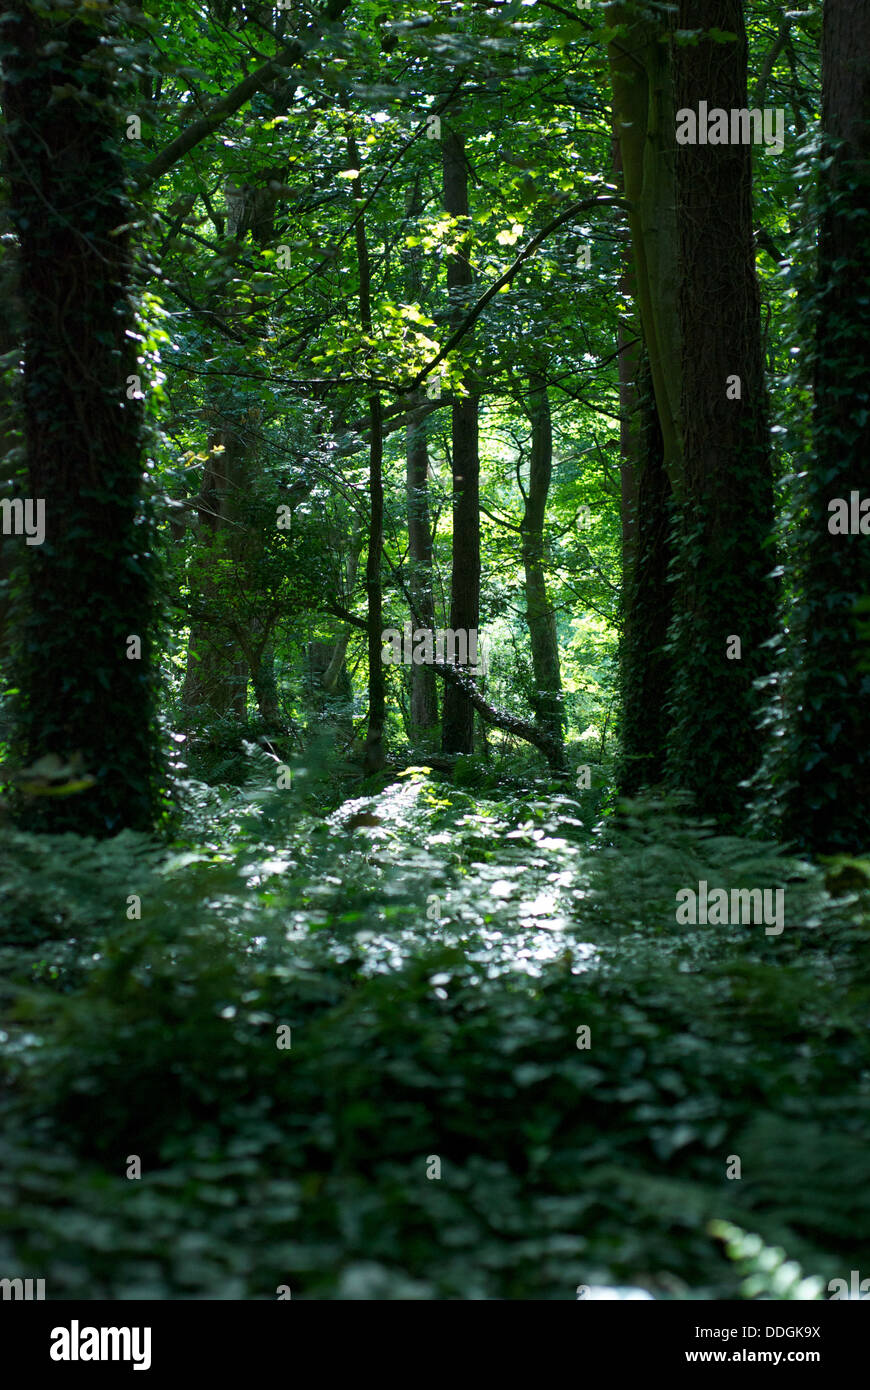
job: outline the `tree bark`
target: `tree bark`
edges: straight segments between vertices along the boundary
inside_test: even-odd
[[[806,567],[798,600],[799,651],[802,664],[794,723],[786,736],[792,751],[785,801],[784,831],[803,846],[827,853],[866,851],[870,837],[870,635],[856,605],[870,596],[870,535],[830,533],[831,502],[838,498],[848,505],[854,492],[866,500],[870,451],[870,308],[866,291],[867,268],[870,263],[870,0],[825,0],[822,43],[822,126],[830,165],[821,165],[821,211],[817,294],[808,309],[815,314],[814,447],[807,478]]]
[[[668,763],[673,781],[694,793],[699,808],[730,824],[738,819],[747,798],[740,784],[758,768],[762,746],[754,682],[765,675],[770,660],[764,646],[774,633],[776,589],[770,577],[774,559],[768,547],[774,515],[753,229],[750,145],[678,144],[676,166],[680,275],[679,307],[682,366],[683,455],[677,613],[673,629],[674,679]],[[746,41],[741,0],[680,0],[679,29],[701,29],[699,41],[674,47],[675,106],[698,111],[700,101],[727,110],[747,107]],[[712,28],[736,35],[736,40],[717,41],[706,36]]]
[[[383,412],[380,394],[376,392],[369,397],[369,475],[370,511],[366,576],[367,612],[368,688],[369,705],[364,764],[367,772],[381,771],[386,763],[384,736],[386,713],[385,681],[382,658],[383,604],[381,569],[384,532],[383,436]],[[360,214],[355,223],[355,241],[358,265],[360,320],[363,331],[370,336],[372,330],[370,262],[364,215]],[[355,138],[351,131],[348,136],[348,152],[353,168],[360,170],[361,162]],[[362,207],[364,198],[361,179],[358,175],[351,183],[357,207]]]
[[[654,395],[661,425],[665,467],[676,495],[682,490],[681,385],[680,325],[677,308],[678,273],[675,180],[675,110],[669,49],[669,19],[649,20],[649,11],[631,3],[606,6],[608,25],[625,26],[626,32],[608,45],[614,112],[614,130],[617,138],[632,241],[636,300],[650,366]]]
[[[346,656],[352,629],[351,625],[345,624],[336,642],[329,662],[323,676],[323,686],[327,693],[332,693],[339,689],[346,690],[349,699],[352,693],[350,680],[346,665]],[[362,529],[357,527],[352,534],[346,568],[344,589],[349,602],[355,588],[358,566],[362,545]]]
[[[638,337],[637,316],[635,312],[630,318],[621,313],[618,319],[617,338],[620,417],[620,508],[623,588],[627,586],[633,569],[637,516],[637,479],[638,407],[637,384],[641,353]],[[620,254],[622,268],[619,283],[620,294],[625,302],[637,304],[637,295],[630,233],[629,229]],[[615,116],[612,144],[613,180],[617,187],[624,188],[621,150]]]
[[[428,478],[429,460],[425,420],[408,424],[406,432],[406,456],[407,462],[406,491],[409,546],[409,588],[424,627],[435,629],[434,600],[432,586],[432,567],[433,551],[428,496]],[[410,728],[413,734],[424,734],[433,730],[438,723],[438,703],[435,673],[427,663],[411,666]]]
[[[247,473],[247,448],[240,422],[223,421],[209,438],[209,460],[205,466],[197,508],[199,523],[195,553],[189,575],[192,611],[186,671],[182,694],[182,706],[188,719],[195,709],[205,709],[218,718],[233,715],[241,720],[245,716],[248,664],[227,610],[226,569],[228,562],[241,560],[239,538],[234,534],[238,523],[239,500]]]
[[[670,689],[671,663],[665,648],[672,614],[672,588],[667,579],[670,560],[671,486],[665,466],[662,429],[655,398],[648,354],[625,318],[620,316],[618,329],[620,412],[622,575],[622,626],[619,673],[621,705],[618,783],[624,795],[634,795],[644,785],[655,785],[663,778],[667,728],[666,704]],[[634,256],[624,253],[620,289],[625,298],[637,302]],[[614,183],[623,184],[621,148],[614,118]],[[674,193],[671,151],[667,154],[668,179],[658,184],[660,197],[665,187]],[[664,213],[673,222],[673,207]]]
[[[669,580],[671,512],[671,488],[664,466],[663,442],[648,362],[644,355],[638,387],[640,422],[636,447],[636,522],[630,563],[626,569],[623,593],[624,622],[620,658],[620,681],[622,701],[619,784],[624,794],[633,796],[642,786],[658,784],[663,778],[668,723],[666,705],[672,679],[672,665],[666,646],[672,611],[672,590]]]
[[[422,415],[409,421],[406,427],[406,504],[409,562],[409,589],[424,626],[434,629],[435,621],[432,581],[433,548],[428,493],[429,461],[426,418]],[[438,721],[437,683],[434,671],[426,664],[411,666],[410,730],[413,735],[426,734],[434,729]],[[406,263],[406,291],[409,302],[419,302],[422,292],[421,255],[418,248],[411,248]],[[418,217],[422,210],[418,176],[414,181],[408,198],[407,215],[409,219]]]
[[[24,332],[24,312],[19,293],[20,268],[17,248],[10,244],[12,229],[7,208],[0,208],[0,231],[4,238],[0,260],[0,302],[5,307],[0,324],[0,355],[5,356],[15,350],[20,350]],[[24,575],[27,548],[18,537],[4,535],[0,530],[0,670],[8,671],[13,657],[14,591],[21,588]],[[17,382],[11,382],[5,373],[0,385],[0,461],[3,467],[3,476],[0,482],[0,497],[13,498],[21,492],[15,477],[7,475],[9,453],[21,444],[21,404]],[[5,743],[7,737],[5,729],[0,736]]]
[[[545,514],[552,474],[552,424],[545,377],[537,374],[530,374],[527,410],[532,426],[532,440],[528,489],[521,526],[521,544],[525,578],[526,617],[530,638],[535,689],[532,703],[536,720],[549,734],[554,744],[563,750],[564,728],[564,710],[558,642],[555,617],[548,595],[543,560]],[[563,751],[558,760],[560,765],[565,761]]]
[[[26,761],[51,753],[67,764],[75,756],[94,784],[78,795],[28,797],[24,817],[33,827],[106,836],[126,828],[149,830],[157,813],[160,769],[154,712],[152,534],[142,499],[143,399],[129,379],[138,375],[130,225],[136,217],[128,199],[119,139],[124,117],[116,102],[117,60],[111,43],[120,22],[113,6],[106,7],[98,26],[65,16],[59,47],[57,15],[25,0],[10,0],[6,15],[3,103],[7,125],[5,163],[10,215],[20,242],[20,292],[25,311],[23,405],[29,496],[45,500],[45,540],[27,549],[28,596],[23,638],[18,743]],[[129,654],[131,635],[141,640],[140,655]]]
[[[453,631],[478,632],[480,593],[479,430],[479,398],[469,394],[455,401],[452,410],[453,527],[450,626]],[[468,295],[474,279],[468,251],[470,234],[467,166],[463,140],[458,128],[462,115],[454,113],[455,125],[443,127],[443,183],[445,211],[457,221],[462,240],[458,250],[448,258],[447,279],[451,318],[458,322],[468,305]],[[474,720],[472,703],[462,698],[456,685],[450,683],[444,691],[442,722],[442,752],[470,754],[474,748]]]
[[[261,720],[274,731],[280,729],[283,724],[278,698],[278,690],[274,662],[274,646],[270,640],[262,649],[258,659],[251,667],[251,681]]]

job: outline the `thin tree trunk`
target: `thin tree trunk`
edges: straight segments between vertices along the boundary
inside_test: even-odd
[[[195,553],[190,574],[192,615],[185,677],[182,693],[182,707],[189,716],[193,710],[205,708],[218,718],[231,714],[239,718],[245,717],[248,662],[226,614],[225,576],[221,560],[238,552],[239,540],[234,534],[239,506],[239,498],[246,478],[246,445],[239,425],[226,422],[209,438],[209,460],[205,466],[197,508],[199,524]]]
[[[368,399],[369,427],[369,471],[370,515],[366,572],[367,612],[368,684],[369,707],[364,762],[367,772],[380,771],[385,765],[384,730],[386,715],[385,682],[382,658],[383,602],[381,571],[384,516],[383,455],[383,412],[380,394],[375,392]],[[364,332],[370,335],[372,330],[370,262],[364,216],[359,215],[355,227],[355,237],[359,282],[360,322]],[[352,166],[359,171],[361,164],[355,136],[348,134],[348,151]],[[364,197],[361,179],[358,175],[351,183],[357,206],[362,207]]]
[[[406,434],[407,473],[406,478],[407,518],[409,542],[409,588],[424,627],[435,629],[435,622],[432,571],[433,550],[428,499],[428,481],[429,459],[425,421],[408,424]],[[430,731],[438,724],[438,700],[435,674],[430,665],[423,663],[411,666],[410,729],[415,734]]]
[[[544,377],[533,372],[530,376],[527,410],[532,426],[532,440],[528,492],[526,496],[521,531],[522,556],[525,576],[526,617],[530,638],[535,689],[532,703],[537,722],[546,729],[557,746],[563,748],[564,712],[558,642],[555,617],[548,595],[543,560],[545,515],[552,473],[552,428],[548,394]],[[557,761],[560,766],[564,761],[563,751]]]
[[[479,452],[479,397],[468,394],[455,402],[452,408],[453,534],[450,627],[453,631],[479,631],[480,571]],[[457,127],[445,125],[442,143],[444,204],[447,214],[457,219],[464,236],[458,250],[448,260],[447,279],[452,321],[459,321],[467,307],[467,295],[473,281],[468,242],[470,236],[467,165],[462,138]],[[452,754],[474,752],[474,720],[472,703],[462,698],[457,685],[449,683],[444,692],[442,724],[442,752]],[[458,125],[461,115],[457,112],[454,118]]]
[[[349,684],[346,668],[346,656],[352,630],[351,625],[345,623],[335,644],[331,658],[323,676],[323,686],[327,693],[333,693],[344,677],[344,682]],[[362,530],[356,527],[351,539],[345,576],[345,593],[349,602],[355,587],[359,559],[362,546]]]
[[[259,660],[251,669],[251,680],[261,720],[273,729],[277,729],[283,724],[278,699],[278,692],[274,661],[274,646],[270,641],[262,650]]]
[[[422,414],[406,424],[406,503],[409,561],[409,588],[424,626],[434,629],[435,623],[432,577],[433,548],[428,493],[429,462],[426,417]],[[415,735],[431,732],[438,723],[438,705],[436,676],[430,665],[424,663],[411,665],[410,732]],[[421,255],[418,248],[412,248],[408,254],[405,277],[407,298],[411,302],[419,302],[422,292]],[[422,210],[419,175],[414,181],[408,197],[407,214],[409,219],[418,217]]]

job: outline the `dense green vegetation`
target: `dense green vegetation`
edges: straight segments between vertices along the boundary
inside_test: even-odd
[[[2,80],[0,505],[0,1274],[45,1277],[52,1298],[576,1299],[594,1286],[643,1288],[657,1299],[818,1298],[865,1261],[870,1238],[870,533],[831,529],[831,499],[860,497],[869,426],[870,0],[787,13],[766,0],[603,6],[531,0],[291,0],[279,6],[236,0],[10,0],[0,22]],[[700,103],[781,111],[784,146],[678,144],[674,113]],[[782,902],[782,919],[680,915],[702,886]],[[395,661],[405,629],[462,632],[470,649]],[[44,536],[25,533],[23,499],[44,499]]]
[[[110,843],[13,835],[4,849],[3,992],[19,999],[4,1041],[9,1084],[3,1145],[4,1264],[41,1269],[58,1296],[129,1297],[270,1297],[285,1283],[297,1297],[574,1297],[578,1284],[639,1284],[660,1297],[736,1297],[745,1276],[709,1228],[724,1219],[788,1253],[786,1274],[762,1290],[782,1298],[799,1282],[793,1262],[821,1285],[857,1264],[870,1236],[867,1127],[868,892],[828,893],[821,871],[759,843],[722,836],[660,803],[634,804],[621,822],[595,826],[601,797],[559,794],[544,780],[455,788],[420,770],[323,815],[324,786],[312,771],[292,797],[271,791],[254,764],[246,789],[191,787],[189,844],[167,860],[130,832]],[[679,884],[699,880],[789,884],[789,914],[781,939],[756,929],[675,927],[672,900]],[[142,921],[119,922],[118,904],[132,884],[143,899]],[[381,823],[346,828],[362,804]],[[128,1154],[141,1155],[143,1180],[127,1181]],[[742,1181],[726,1180],[726,1157],[741,1156]],[[275,1047],[280,1025],[291,1027],[290,1050]],[[431,1156],[441,1159],[441,1181],[426,1180]]]

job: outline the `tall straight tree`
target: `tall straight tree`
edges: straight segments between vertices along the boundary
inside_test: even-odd
[[[529,390],[525,407],[532,426],[532,437],[528,492],[524,494],[524,512],[521,524],[521,543],[525,582],[526,618],[530,639],[535,689],[532,702],[537,722],[546,729],[558,751],[557,766],[563,763],[564,709],[557,631],[554,611],[548,595],[544,565],[544,524],[552,474],[552,421],[545,375],[532,371],[529,378]]]
[[[479,623],[480,582],[479,435],[479,398],[472,393],[457,398],[452,407],[453,526],[450,625],[451,630],[477,631]],[[468,304],[468,293],[473,281],[469,252],[468,167],[461,130],[461,112],[454,108],[449,127],[445,122],[443,141],[443,183],[445,211],[458,222],[459,245],[448,259],[447,280],[451,318],[459,318]],[[442,749],[445,754],[473,753],[474,708],[457,687],[448,683],[444,690],[442,720]]]
[[[870,447],[870,301],[865,288],[870,255],[870,0],[826,0],[823,18],[822,55],[822,126],[828,159],[821,164],[821,210],[817,292],[809,309],[815,314],[814,445],[807,476],[806,566],[799,624],[801,670],[794,723],[786,738],[792,761],[785,800],[784,830],[802,844],[820,851],[860,851],[870,843],[870,662],[866,640],[861,642],[856,604],[870,597],[870,518],[853,515],[854,502],[866,501]]]
[[[753,682],[764,674],[776,616],[773,559],[768,543],[772,525],[773,499],[752,217],[751,152],[749,144],[708,144],[676,143],[676,194],[680,283],[678,303],[682,359],[681,408],[683,444],[677,567],[678,599],[672,637],[674,664],[669,771],[675,782],[693,792],[700,807],[727,822],[737,817],[747,797],[739,784],[756,770],[762,752]],[[675,109],[698,112],[701,103],[727,111],[747,107],[747,48],[741,0],[680,0],[678,29],[696,31],[690,41],[676,42],[674,54]]]
[[[182,706],[186,716],[205,707],[214,715],[245,717],[248,672],[238,638],[232,630],[226,599],[221,597],[220,575],[227,562],[239,562],[240,502],[250,477],[249,445],[241,418],[231,419],[214,408],[208,409],[216,426],[208,441],[209,454],[196,507],[198,520],[197,549],[189,572],[191,620],[185,678],[182,690]]]
[[[409,560],[409,590],[414,612],[425,628],[434,628],[435,622],[432,582],[433,548],[428,491],[429,456],[425,415],[412,416],[406,426],[406,507]],[[438,702],[435,670],[431,665],[424,663],[411,666],[410,726],[414,734],[433,730],[438,720]],[[409,248],[406,261],[405,286],[409,302],[419,302],[422,294],[422,257],[419,248]],[[407,215],[409,220],[418,218],[422,211],[419,174],[413,180],[407,200]]]
[[[629,200],[630,259],[623,276],[623,288],[634,300],[643,343],[635,349],[627,347],[625,324],[619,323],[622,475],[623,573],[623,629],[620,654],[621,720],[619,781],[623,791],[631,795],[645,783],[659,783],[664,773],[671,663],[665,648],[672,615],[674,587],[668,582],[671,547],[671,494],[682,490],[681,361],[679,324],[675,174],[675,134],[671,54],[672,15],[642,5],[623,3],[607,6],[607,17],[615,32],[608,49],[613,98],[614,182],[621,183]]]
[[[158,745],[153,716],[151,534],[143,512],[143,416],[131,288],[133,269],[129,227],[134,215],[127,197],[121,142],[131,129],[117,100],[119,59],[112,41],[119,21],[115,6],[52,8],[25,0],[10,0],[4,15],[3,105],[7,124],[5,154],[10,217],[20,242],[20,296],[24,309],[24,431],[29,497],[45,504],[45,541],[30,548],[27,612],[20,638],[20,746],[30,762],[51,754],[64,766],[75,760],[93,784],[79,795],[31,797],[26,805],[29,823],[54,830],[69,829],[100,835],[153,825],[157,801]]]
[[[608,4],[606,17],[616,33],[608,47],[613,103],[613,133],[618,146],[616,164],[629,206],[628,216],[632,247],[633,290],[641,323],[661,431],[665,466],[674,492],[680,492],[682,438],[680,416],[681,382],[680,328],[677,297],[678,275],[678,248],[676,218],[674,102],[671,63],[671,16],[663,6],[658,14],[642,3]]]
[[[384,730],[386,715],[385,681],[382,659],[383,594],[381,570],[384,533],[383,430],[383,409],[380,393],[375,389],[368,399],[369,419],[369,474],[370,508],[367,563],[366,568],[368,683],[369,706],[364,761],[367,772],[380,771],[385,765]],[[371,269],[364,211],[365,203],[360,173],[361,161],[355,134],[348,128],[348,152],[352,166],[357,172],[352,184],[355,205],[359,209],[354,225],[359,285],[360,326],[370,338],[372,330]]]
[[[625,567],[622,604],[624,622],[620,669],[622,704],[619,783],[624,794],[634,795],[643,785],[660,783],[663,773],[663,756],[667,740],[667,703],[672,677],[672,662],[666,646],[672,609],[668,569],[670,560],[671,486],[664,465],[664,448],[647,356],[644,352],[637,384],[638,420],[632,439],[635,463],[635,521],[628,562]]]

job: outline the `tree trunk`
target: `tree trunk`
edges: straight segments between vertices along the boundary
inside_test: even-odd
[[[262,663],[276,615],[246,614],[240,627],[226,591],[226,561],[231,561],[241,591],[262,547],[262,532],[244,517],[244,502],[250,491],[255,462],[249,415],[239,415],[213,395],[206,413],[220,425],[209,444],[211,458],[205,469],[199,504],[200,536],[204,544],[196,557],[192,588],[201,616],[192,622],[182,703],[185,710],[203,706],[217,716],[233,715],[242,721],[247,715],[247,681],[252,681],[262,716],[264,704],[271,712],[266,722],[275,722],[277,690],[273,701],[274,674]],[[241,254],[242,243],[249,233],[258,247],[273,240],[273,219],[277,195],[269,185],[281,171],[275,168],[252,175],[253,182],[238,188],[229,181],[225,188],[228,235],[236,241],[235,255]],[[218,305],[229,320],[243,307],[236,301]],[[202,579],[197,581],[195,569],[201,569]]]
[[[762,747],[753,682],[765,674],[769,662],[764,647],[775,627],[773,556],[767,546],[772,528],[773,502],[753,230],[750,146],[697,144],[677,145],[676,170],[680,268],[679,312],[682,358],[683,477],[677,613],[673,630],[674,678],[669,767],[674,781],[693,792],[700,808],[727,823],[736,820],[747,798],[739,785],[757,769]],[[675,106],[698,111],[700,101],[728,110],[747,107],[746,41],[741,0],[680,0],[678,28],[703,30],[697,43],[675,46]],[[716,27],[738,38],[717,42],[706,33]]]
[[[674,168],[675,140],[674,102],[668,40],[669,20],[649,20],[649,12],[630,4],[612,4],[605,7],[609,26],[625,26],[626,32],[608,46],[614,109],[614,130],[618,141],[625,196],[629,201],[636,300],[650,365],[654,394],[662,432],[665,466],[675,493],[681,492],[681,378],[680,327],[677,309],[678,274]]]
[[[552,473],[552,429],[549,402],[545,379],[538,374],[530,374],[527,410],[532,426],[532,441],[528,490],[521,527],[521,544],[525,577],[526,617],[530,638],[535,689],[532,703],[536,720],[550,735],[554,743],[563,749],[564,713],[559,653],[555,617],[547,592],[543,559],[545,514]],[[560,766],[565,762],[563,751],[557,761]]]
[[[479,624],[480,574],[479,450],[478,439],[479,398],[471,394],[456,400],[452,408],[453,529],[450,628],[454,631],[477,632]],[[468,243],[470,237],[467,165],[462,138],[457,129],[445,127],[442,141],[444,202],[446,213],[457,220],[463,239],[458,250],[448,258],[447,277],[451,321],[458,321],[467,307],[467,298],[473,279]],[[456,684],[448,683],[444,691],[442,725],[442,752],[470,754],[474,748],[474,713],[472,703],[462,697]]]
[[[433,548],[428,496],[429,463],[426,418],[422,415],[410,420],[406,426],[406,502],[409,560],[409,589],[424,626],[434,629],[435,623],[432,577]],[[432,732],[438,721],[437,677],[430,665],[423,663],[411,665],[410,729],[412,736]],[[417,247],[409,251],[406,266],[406,292],[409,302],[419,302],[422,292],[421,253]],[[414,181],[408,197],[407,214],[409,219],[419,217],[422,210],[419,176]]]
[[[799,621],[802,669],[796,715],[789,739],[793,747],[783,828],[802,845],[819,851],[859,853],[870,845],[870,656],[867,627],[857,628],[856,604],[870,596],[870,534],[830,532],[836,516],[828,507],[837,498],[850,510],[854,493],[866,502],[870,453],[870,307],[865,286],[870,259],[870,0],[825,0],[822,43],[822,125],[832,163],[821,166],[821,217],[815,314],[814,451],[807,478],[806,572]]]
[[[345,624],[342,629],[333,649],[329,662],[323,674],[323,687],[328,694],[339,693],[345,695],[349,701],[352,697],[352,687],[346,664],[346,656],[352,630],[351,624]],[[338,595],[351,603],[356,581],[358,566],[362,545],[362,529],[356,526],[351,538],[345,574],[344,595]]]
[[[620,417],[620,509],[623,588],[627,587],[633,567],[637,517],[637,450],[639,430],[637,380],[640,367],[641,353],[638,337],[638,317],[634,312],[629,319],[624,313],[618,316],[617,340]],[[619,294],[625,302],[637,304],[637,297],[630,229],[619,253],[622,267],[619,283]],[[612,146],[613,183],[624,192],[624,181],[621,149],[614,115]]]
[[[196,549],[189,573],[192,615],[182,705],[188,713],[203,707],[216,717],[233,716],[245,718],[248,665],[227,611],[226,578],[227,562],[240,561],[240,538],[236,533],[240,497],[245,485],[247,469],[247,447],[239,424],[226,423],[209,438],[209,460],[204,468],[203,481],[197,505],[199,524]]]
[[[433,552],[428,497],[428,477],[429,461],[425,420],[406,426],[406,450],[407,466],[406,485],[409,546],[409,589],[423,626],[435,629],[434,601],[432,586],[432,562]],[[438,720],[437,687],[435,673],[430,665],[424,663],[411,666],[410,728],[413,735],[432,731]]]
[[[666,705],[672,674],[671,659],[665,650],[672,611],[672,591],[669,579],[671,512],[671,488],[664,466],[664,451],[659,419],[654,400],[648,361],[644,355],[639,383],[640,425],[638,442],[636,522],[631,562],[626,571],[623,593],[624,624],[621,649],[620,678],[622,700],[621,753],[618,781],[623,794],[634,795],[641,787],[662,781],[668,723]]]
[[[281,715],[278,697],[278,691],[274,660],[275,654],[273,642],[269,641],[261,649],[259,659],[252,662],[250,672],[252,685],[261,720],[274,731],[281,729],[284,722]]]
[[[665,649],[672,612],[672,590],[667,578],[670,558],[671,487],[665,466],[663,436],[655,398],[648,353],[635,340],[634,325],[620,315],[618,330],[620,414],[622,577],[622,626],[619,673],[621,706],[618,784],[625,795],[634,795],[644,784],[655,784],[663,778],[667,727],[666,704],[670,688],[671,665]],[[673,196],[673,159],[664,130],[658,138],[668,177],[658,182],[657,192],[667,205],[661,211],[669,224],[674,223],[674,208],[665,195]],[[624,298],[637,301],[634,256],[624,253],[620,288]],[[614,119],[614,183],[624,184],[617,115]],[[679,379],[679,360],[672,360],[672,375]],[[671,303],[668,323],[674,318]]]
[[[381,570],[384,518],[383,451],[383,412],[380,394],[376,392],[369,397],[369,471],[370,515],[366,572],[367,614],[368,682],[369,710],[364,762],[367,773],[379,771],[385,766],[384,730],[386,717],[385,681],[382,659],[383,601]],[[372,329],[370,263],[364,216],[360,213],[355,225],[355,237],[359,282],[360,322],[364,332],[370,336]],[[351,132],[348,136],[348,151],[352,167],[359,170],[361,162],[355,138]],[[362,208],[364,200],[361,178],[357,175],[352,184],[356,206]]]
[[[4,238],[0,255],[0,301],[3,305],[3,314],[0,320],[0,357],[20,349],[24,332],[24,313],[18,290],[20,274],[18,253],[9,234],[12,230],[7,209],[0,206],[0,235]],[[9,671],[13,657],[14,591],[20,590],[25,572],[27,549],[18,536],[6,535],[0,529],[0,671]],[[7,460],[9,452],[21,445],[21,404],[16,382],[9,380],[11,374],[3,373],[0,386],[0,497],[11,499],[21,494],[22,486],[16,480],[15,471]],[[7,742],[9,733],[4,721],[0,734],[0,741]]]
[[[124,132],[123,110],[116,106],[117,60],[109,39],[119,31],[114,6],[105,7],[98,26],[65,17],[59,46],[56,15],[24,0],[11,0],[7,7],[4,100],[9,211],[20,240],[20,293],[25,312],[23,406],[29,496],[45,503],[45,540],[28,548],[28,609],[23,633],[19,741],[27,761],[51,753],[67,765],[75,756],[94,784],[78,795],[28,797],[25,818],[41,828],[106,836],[127,828],[149,830],[156,816],[159,770],[157,726],[154,720],[152,534],[143,509],[142,400],[130,378],[138,375],[136,322],[130,296],[133,270],[129,227],[136,215],[127,198],[118,131]]]

